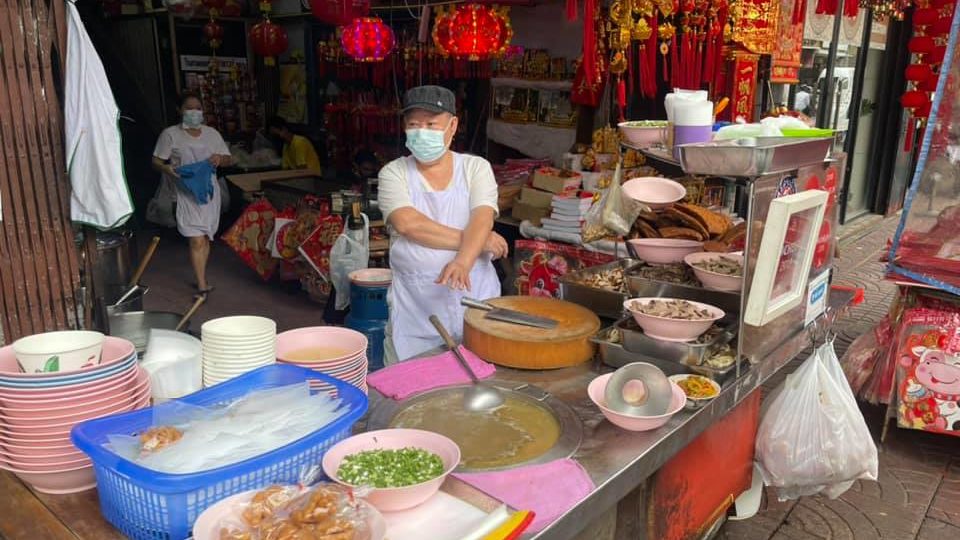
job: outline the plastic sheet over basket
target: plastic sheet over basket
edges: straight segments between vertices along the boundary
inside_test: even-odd
[[[311,396],[308,382],[253,392],[228,405],[220,407],[200,407],[174,401],[154,408],[154,427],[181,437],[165,446],[152,448],[150,430],[138,436],[109,435],[109,446],[114,452],[149,469],[170,473],[191,473],[213,469],[267,453],[330,424],[349,411],[349,407],[343,407],[341,401],[321,392]]]
[[[906,197],[900,225],[891,250],[892,274],[907,281],[918,281],[960,295],[960,225],[960,142],[957,135],[960,131],[960,86],[946,82],[960,79],[960,60],[955,52],[959,13],[954,19],[946,59],[940,69],[938,88],[943,92],[935,95],[931,114],[921,137],[921,151],[914,177]],[[917,119],[911,117],[907,135],[912,134]]]

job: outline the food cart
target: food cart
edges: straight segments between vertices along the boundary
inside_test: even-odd
[[[597,347],[595,360],[560,369],[522,369],[500,366],[489,382],[506,392],[540,404],[555,415],[561,430],[556,443],[542,455],[502,469],[539,463],[546,459],[571,458],[586,472],[594,487],[542,529],[520,536],[527,539],[679,538],[708,533],[722,523],[735,499],[751,485],[754,445],[760,410],[760,387],[806,349],[811,340],[807,327],[829,307],[842,307],[852,299],[850,293],[831,291],[828,282],[835,237],[836,194],[829,191],[841,183],[842,159],[824,159],[830,141],[814,139],[731,147],[711,143],[686,147],[679,163],[688,173],[723,177],[728,210],[746,219],[742,293],[712,291],[690,284],[672,282],[644,272],[644,262],[628,258],[563,277],[561,292],[565,300],[598,321],[590,330],[564,336]],[[681,410],[656,430],[629,432],[610,423],[586,394],[591,380],[625,363],[649,361],[669,373],[700,373],[722,385],[719,394],[699,408]],[[0,474],[10,515],[17,516],[6,527],[11,531],[34,531],[41,525],[50,537],[121,538],[100,516],[97,499],[92,491],[68,495],[46,495],[27,490],[11,474]],[[659,344],[632,333],[622,314],[623,301],[641,295],[679,297],[716,303],[731,314],[705,344]],[[389,426],[409,400],[391,400],[373,388],[369,393],[370,415],[355,428],[363,431]],[[469,478],[449,477],[442,489],[447,494],[487,513],[498,501],[471,486]],[[597,278],[603,272],[619,272],[620,280]],[[670,159],[648,150],[650,161]],[[742,169],[720,168],[738,162]],[[571,324],[583,323],[572,315]]]

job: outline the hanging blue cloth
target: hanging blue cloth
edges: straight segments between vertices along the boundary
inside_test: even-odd
[[[190,164],[181,166],[177,170],[183,184],[194,196],[199,204],[203,205],[208,203],[214,192],[213,177],[215,170],[214,166],[209,161],[205,160]]]

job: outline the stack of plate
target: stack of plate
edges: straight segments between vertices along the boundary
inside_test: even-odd
[[[350,329],[330,326],[332,327],[311,327],[295,329],[277,335],[277,362],[292,364],[315,370],[353,385],[366,393],[368,389],[366,382],[366,376],[368,367],[367,352],[368,340],[364,334]],[[311,388],[335,394],[335,388],[318,380],[310,381]]]
[[[86,455],[74,447],[69,437],[72,426],[86,420],[148,407],[151,393],[149,375],[137,366],[137,354],[133,343],[116,337],[106,337],[103,343],[100,364],[74,370],[42,373],[22,373],[11,345],[0,349],[0,469],[8,470],[40,492],[56,494],[71,493],[90,489],[96,485],[92,464]]]
[[[223,382],[263,366],[275,363],[276,357],[276,322],[268,318],[253,316],[233,316],[211,320],[203,324],[201,328],[203,384],[207,387]]]

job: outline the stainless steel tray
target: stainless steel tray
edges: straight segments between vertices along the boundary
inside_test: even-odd
[[[648,362],[658,367],[668,376],[678,374],[688,374],[693,372],[687,366],[675,362],[667,361],[627,351],[620,342],[612,342],[609,338],[610,331],[615,329],[614,325],[599,331],[591,340],[597,347],[599,358],[604,364],[616,368],[635,362]]]
[[[801,166],[824,162],[833,144],[833,137],[815,138],[761,137],[690,144],[679,146],[681,164],[685,173],[724,176],[751,177],[777,172],[793,170]]]
[[[651,338],[645,335],[632,317],[626,317],[617,322],[615,326],[619,331],[622,344],[627,351],[663,359],[694,367],[701,367],[708,356],[718,348],[731,342],[737,335],[738,322],[735,316],[727,316],[717,324],[722,329],[709,342],[701,343],[690,343],[670,342]]]
[[[601,273],[608,270],[620,267],[624,269],[626,285],[626,276],[631,268],[641,263],[637,260],[626,258],[606,264],[592,267],[564,275],[560,279],[560,290],[562,299],[588,308],[602,317],[618,319],[623,315],[623,303],[630,298],[629,291],[618,292],[611,290],[591,287],[578,282],[583,278]]]
[[[599,358],[604,364],[616,368],[635,362],[648,362],[658,367],[667,375],[695,373],[709,378],[722,385],[734,372],[735,364],[721,370],[705,366],[691,366],[677,362],[643,354],[631,352],[624,348],[620,342],[611,341],[609,337],[610,332],[616,329],[616,324],[600,330],[591,340],[597,347]]]
[[[712,290],[700,287],[651,280],[628,272],[627,279],[627,284],[631,297],[646,297],[677,298],[706,303],[717,307],[732,315],[738,315],[740,311],[741,296],[739,292],[728,292]],[[617,314],[616,318],[620,319],[622,312]]]

